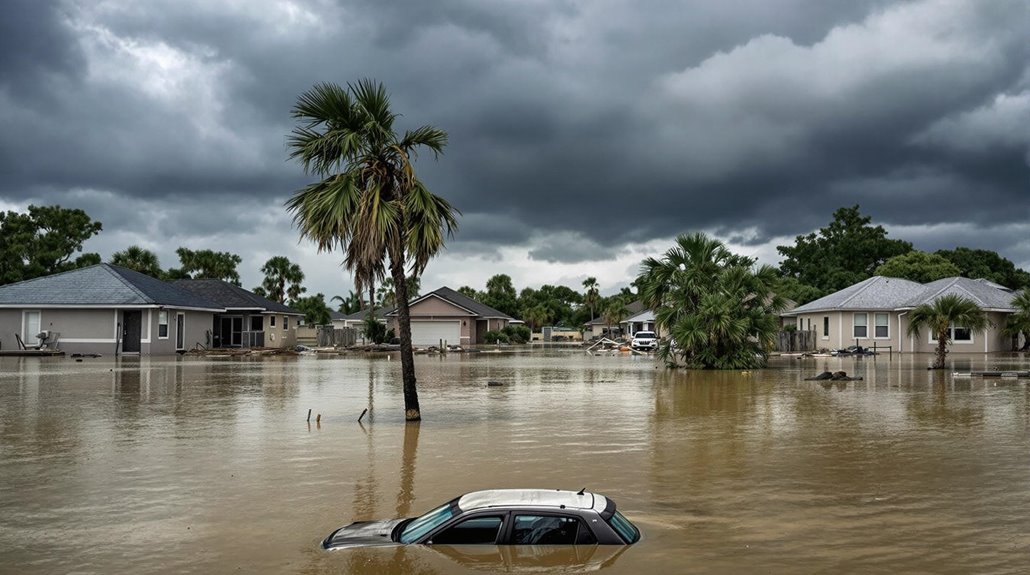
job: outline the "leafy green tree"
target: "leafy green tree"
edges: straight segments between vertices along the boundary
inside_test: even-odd
[[[534,330],[539,330],[541,327],[549,322],[551,318],[549,309],[545,306],[541,304],[538,304],[524,311],[524,319],[531,325]]]
[[[470,298],[481,302],[481,295],[473,288],[469,286],[462,286],[456,291]]]
[[[946,294],[929,303],[918,306],[909,313],[908,334],[918,337],[923,329],[929,329],[938,341],[933,369],[944,369],[946,356],[951,337],[951,326],[962,326],[975,332],[982,331],[993,325],[986,314],[973,300],[953,294]]]
[[[963,247],[957,247],[953,250],[937,250],[936,254],[947,259],[957,266],[960,271],[958,275],[973,279],[985,279],[1013,289],[1019,289],[1030,286],[1030,272],[1017,268],[1013,262],[993,251],[981,249],[974,249]]]
[[[300,296],[290,301],[290,306],[304,314],[306,325],[327,325],[331,323],[331,310],[328,306],[323,293],[318,293],[311,296]]]
[[[1004,333],[1012,337],[1014,348],[1018,343],[1018,339],[1021,334],[1023,338],[1023,344],[1020,350],[1025,351],[1030,350],[1030,287],[1027,287],[1018,293],[1013,300],[1013,305],[1016,309],[1016,313],[1010,314],[1007,318],[1006,325],[1004,329]]]
[[[594,317],[594,310],[600,302],[600,295],[598,283],[596,277],[587,277],[582,283],[585,290],[584,299],[584,303],[590,310],[590,317],[589,321],[593,321]]]
[[[790,277],[782,277],[777,281],[775,289],[778,294],[798,305],[802,305],[809,302],[817,299],[823,295],[820,289],[799,282],[796,278]]]
[[[287,299],[294,300],[298,299],[306,290],[301,284],[305,277],[299,265],[292,262],[285,256],[275,256],[266,261],[260,270],[265,276],[261,288],[267,298],[283,304]]]
[[[762,366],[779,328],[779,314],[784,304],[783,298],[774,291],[778,279],[776,270],[769,266],[762,266],[755,270],[743,259],[737,258],[720,242],[700,233],[679,236],[674,247],[669,249],[660,259],[647,258],[641,266],[640,280],[642,301],[653,311],[660,331],[671,336],[660,346],[660,354],[668,363],[678,358],[689,368],[713,369],[747,369]]]
[[[294,194],[286,204],[303,236],[314,240],[319,251],[330,251],[338,247],[345,251],[344,266],[367,279],[388,266],[395,289],[400,335],[400,355],[406,420],[421,420],[416,385],[410,323],[408,273],[418,278],[428,263],[444,245],[444,237],[457,228],[457,211],[444,199],[431,193],[416,175],[412,162],[418,148],[425,148],[437,156],[446,144],[446,132],[428,125],[397,135],[388,95],[382,84],[364,79],[345,88],[329,83],[320,84],[300,96],[291,113],[298,123],[288,140],[291,158],[300,160],[306,173],[322,178]]]
[[[168,270],[167,275],[173,279],[178,279],[182,277],[197,279],[217,279],[230,282],[235,285],[240,286],[240,277],[236,267],[242,262],[242,258],[235,254],[227,252],[217,252],[207,249],[194,251],[184,247],[179,247],[176,252],[180,260],[180,268]]]
[[[840,208],[833,213],[833,220],[828,226],[810,234],[797,236],[793,246],[778,246],[777,250],[784,258],[780,265],[782,276],[796,279],[799,283],[819,289],[821,295],[826,295],[871,277],[877,268],[889,259],[913,250],[911,243],[900,240],[888,239],[886,230],[881,226],[871,226],[871,217],[861,215],[859,205],[848,208]]]
[[[125,250],[113,253],[109,263],[134,270],[141,273],[157,278],[161,278],[165,275],[160,266],[159,259],[155,253],[136,245],[132,245]]]
[[[29,205],[27,214],[12,211],[0,212],[0,285],[21,281],[100,263],[99,254],[87,253],[72,259],[75,252],[81,252],[83,243],[101,231],[102,223],[93,221],[83,210],[62,208],[58,206],[41,206]]]
[[[497,274],[490,278],[486,283],[486,290],[480,302],[510,316],[515,317],[518,313],[519,308],[518,303],[518,295],[512,283],[511,277],[506,274]]]
[[[892,257],[876,269],[875,275],[907,279],[915,282],[926,283],[949,277],[960,276],[959,268],[943,256],[914,250],[905,254]]]
[[[377,292],[377,299],[378,307],[383,308],[396,307],[395,290],[392,278],[387,277],[383,280]],[[412,276],[407,278],[407,290],[409,301],[418,297],[421,287],[421,281],[419,277]]]

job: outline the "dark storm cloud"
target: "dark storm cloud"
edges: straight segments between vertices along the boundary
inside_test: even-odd
[[[344,83],[370,75],[387,83],[403,128],[428,123],[447,129],[451,143],[438,163],[424,156],[418,165],[422,178],[466,214],[447,253],[500,261],[502,246],[524,245],[531,260],[572,263],[605,258],[616,249],[693,230],[710,230],[740,245],[757,246],[824,226],[835,208],[857,203],[880,224],[909,228],[959,222],[973,229],[1027,221],[1030,96],[1030,24],[1024,2],[911,2],[820,0],[713,2],[481,2],[476,0],[249,3],[243,7],[197,0],[159,3],[17,2],[0,7],[0,201],[85,205],[107,228],[126,226],[143,234],[163,212],[175,217],[159,224],[161,234],[208,236],[248,226],[248,213],[268,213],[308,179],[286,158],[285,141],[296,96],[321,80]],[[983,234],[981,246],[1006,251],[999,235]],[[919,237],[929,245],[947,241],[926,226]],[[152,217],[147,225],[124,207],[136,206]],[[557,231],[561,241],[540,242]]]

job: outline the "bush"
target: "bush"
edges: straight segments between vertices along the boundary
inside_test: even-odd
[[[484,337],[485,342],[489,344],[498,343],[509,343],[510,341],[509,336],[502,331],[487,331]]]
[[[532,334],[530,328],[527,326],[519,324],[515,325],[508,325],[500,332],[506,335],[511,343],[522,344],[527,343],[530,339]]]
[[[365,337],[376,344],[381,344],[389,339],[385,325],[372,318],[365,319],[364,333]]]

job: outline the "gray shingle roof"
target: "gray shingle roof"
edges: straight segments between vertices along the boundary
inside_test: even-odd
[[[344,314],[337,312],[331,312],[331,319],[337,321],[344,320],[348,321],[361,320],[365,320],[367,316],[367,310],[360,310],[350,314]],[[392,312],[394,308],[376,308],[375,313],[376,319],[383,320],[388,313]]]
[[[913,307],[926,303],[931,303],[943,295],[952,294],[970,299],[977,303],[981,308],[1009,311],[1016,311],[1012,303],[1015,296],[1014,292],[1008,288],[983,279],[972,279],[961,277],[953,277],[939,280],[925,284],[922,293],[908,301],[906,307]]]
[[[445,286],[434,291],[423,295],[411,301],[412,305],[430,296],[436,296],[457,306],[468,310],[477,317],[488,318],[499,318],[511,320],[515,319],[508,315],[491,307],[476,301],[450,288]],[[392,310],[386,313],[391,316],[396,315],[395,310]]]
[[[266,311],[290,315],[304,315],[303,313],[280,303],[260,296],[233,284],[219,279],[181,279],[175,281],[174,285],[216,303],[221,307],[229,309]]]
[[[868,279],[798,307],[791,311],[790,315],[820,311],[841,310],[892,310],[904,306],[908,302],[922,293],[925,288],[924,284],[904,279],[875,276]]]
[[[222,307],[215,302],[166,282],[123,267],[104,263],[96,265],[24,281],[0,287],[0,306],[136,306],[153,305],[173,307],[209,309],[219,312]]]
[[[905,279],[875,276],[844,289],[796,308],[783,314],[790,316],[798,314],[825,311],[871,310],[892,310],[912,308],[924,303],[930,303],[942,295],[952,293],[971,299],[985,309],[1014,310],[1011,302],[1014,296],[1011,290],[983,279],[976,280],[959,277],[945,278],[925,285]]]

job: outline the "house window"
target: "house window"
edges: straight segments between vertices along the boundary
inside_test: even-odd
[[[164,310],[160,310],[158,314],[158,335],[159,339],[168,339],[168,312]]]
[[[283,316],[283,330],[287,330],[289,326],[289,321],[288,316]]]
[[[957,327],[951,324],[948,329],[949,341],[956,343],[973,343],[973,337],[972,330],[966,327]],[[929,341],[931,343],[937,343],[936,334],[931,333]]]
[[[874,338],[889,338],[889,315],[886,313],[876,313],[874,316]]]
[[[276,325],[276,316],[273,315],[269,317],[269,326],[271,327],[275,327]]]
[[[853,338],[865,338],[868,336],[867,325],[868,318],[866,313],[855,313],[853,317]]]
[[[823,334],[822,332],[823,337],[827,337],[828,339],[829,333],[829,317],[824,315],[823,320]]]

